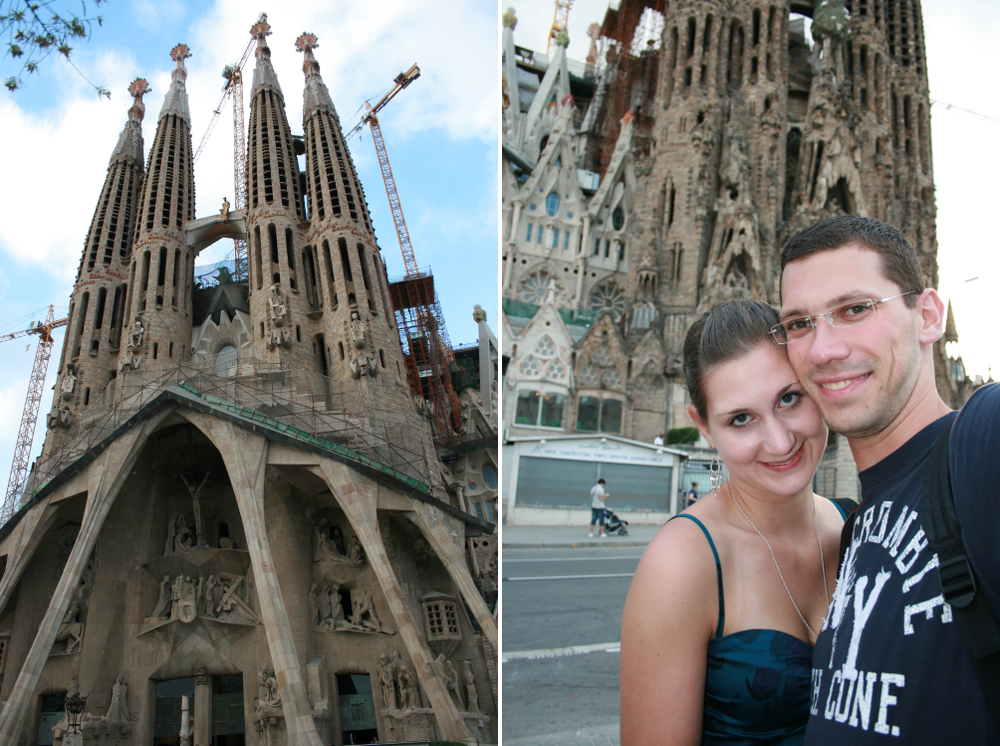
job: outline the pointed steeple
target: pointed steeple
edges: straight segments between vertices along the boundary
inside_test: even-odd
[[[137,78],[129,85],[128,92],[133,96],[134,102],[128,113],[128,119],[110,159],[110,163],[123,158],[142,164],[144,155],[141,126],[145,111],[145,107],[142,98],[144,94],[150,91],[149,83],[143,78]]]
[[[190,115],[185,84],[187,73],[183,60],[192,56],[186,44],[178,44],[171,51],[170,56],[176,62],[176,67],[172,74],[172,81],[163,103],[159,118],[162,119],[170,114],[176,114],[190,126]]]
[[[283,96],[276,74],[271,63],[271,52],[267,44],[266,37],[271,34],[270,26],[267,21],[267,15],[262,13],[262,20],[253,26],[250,31],[251,35],[257,38],[257,47],[255,55],[257,61],[255,66],[251,91],[251,99],[263,88],[269,88],[275,91],[279,96]]]
[[[127,273],[132,252],[144,167],[141,125],[145,109],[141,97],[150,90],[147,81],[138,77],[127,89],[134,99],[128,114],[128,120],[111,155],[105,180],[85,242],[76,283],[70,298],[70,310],[55,388],[57,392],[47,421],[49,429],[43,451],[46,456],[64,446],[76,432],[81,417],[91,405],[97,402],[114,377],[126,313]]]
[[[303,33],[296,42],[296,48],[305,54],[303,69],[305,76],[303,123],[305,135],[307,186],[312,215],[310,219],[329,220],[349,218],[357,222],[369,233],[373,232],[364,193],[340,127],[340,123],[328,90],[319,74],[319,64],[311,51],[319,46],[315,34]]]
[[[302,33],[295,42],[296,49],[304,53],[303,71],[305,75],[305,83],[303,112],[306,119],[318,108],[324,108],[340,121],[327,87],[320,76],[320,65],[311,51],[319,46],[317,36],[311,33]]]

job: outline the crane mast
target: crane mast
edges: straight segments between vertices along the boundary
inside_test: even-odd
[[[419,272],[392,172],[385,147],[377,117],[373,114],[367,117],[382,174],[406,270],[406,275],[410,277],[417,276]]]
[[[232,92],[233,100],[234,160],[235,210],[246,210],[247,206],[246,171],[246,141],[244,125],[244,117],[242,75],[241,69],[237,67],[232,72],[229,88]],[[243,239],[234,239],[235,251],[235,280],[247,279],[247,241]]]
[[[53,330],[67,324],[68,318],[54,320],[54,307],[50,305],[45,322],[33,324],[29,329],[0,337],[0,343],[29,334],[37,334],[39,338],[24,409],[21,420],[16,443],[14,456],[5,498],[0,511],[0,523],[6,521],[13,513],[29,472],[29,462],[32,444],[53,342]]]

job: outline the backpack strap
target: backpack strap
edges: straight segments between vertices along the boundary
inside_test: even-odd
[[[938,556],[938,571],[943,597],[950,605],[972,654],[973,660],[984,694],[987,706],[1000,733],[1000,631],[995,616],[977,587],[974,572],[966,554],[949,478],[949,435],[956,418],[952,418],[945,427],[935,445],[925,470],[920,502],[921,522],[930,547]]]

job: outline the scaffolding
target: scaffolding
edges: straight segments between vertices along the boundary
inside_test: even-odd
[[[432,424],[436,441],[440,444],[451,444],[461,437],[461,411],[451,378],[454,357],[431,272],[428,270],[389,282],[389,289],[406,363],[408,384],[412,395],[428,403],[427,415]]]
[[[320,441],[331,447],[341,446],[365,458],[373,468],[394,473],[396,478],[430,489],[434,448],[419,435],[420,425],[411,412],[383,410],[362,399],[360,391],[314,372],[292,369],[253,358],[249,350],[243,350],[235,357],[221,356],[185,363],[147,365],[113,379],[98,400],[92,403],[81,419],[78,434],[64,446],[35,462],[20,491],[8,498],[0,512],[1,525],[38,490],[108,438],[167,389],[177,386],[208,404],[254,422],[273,423],[276,431],[310,435],[309,442]]]
[[[654,108],[661,51],[651,34],[655,35],[657,20],[651,17],[650,10],[662,17],[665,7],[665,0],[624,0],[618,9],[608,8],[600,32],[602,46],[607,50],[606,65],[601,78],[607,78],[606,93],[598,104],[602,108],[594,120],[601,122],[597,136],[589,140],[586,163],[589,169],[604,175],[609,164],[621,129],[621,119],[631,110],[635,122],[633,150],[637,157],[648,156],[651,147],[654,118]],[[662,34],[662,20],[658,27]],[[655,42],[648,45],[644,40]]]

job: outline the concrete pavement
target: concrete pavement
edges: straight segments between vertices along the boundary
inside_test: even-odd
[[[643,547],[647,545],[659,529],[660,525],[633,525],[628,526],[628,536],[610,535],[602,540],[596,531],[593,538],[588,538],[589,526],[535,526],[501,525],[502,549],[531,548],[549,548],[606,547]]]

